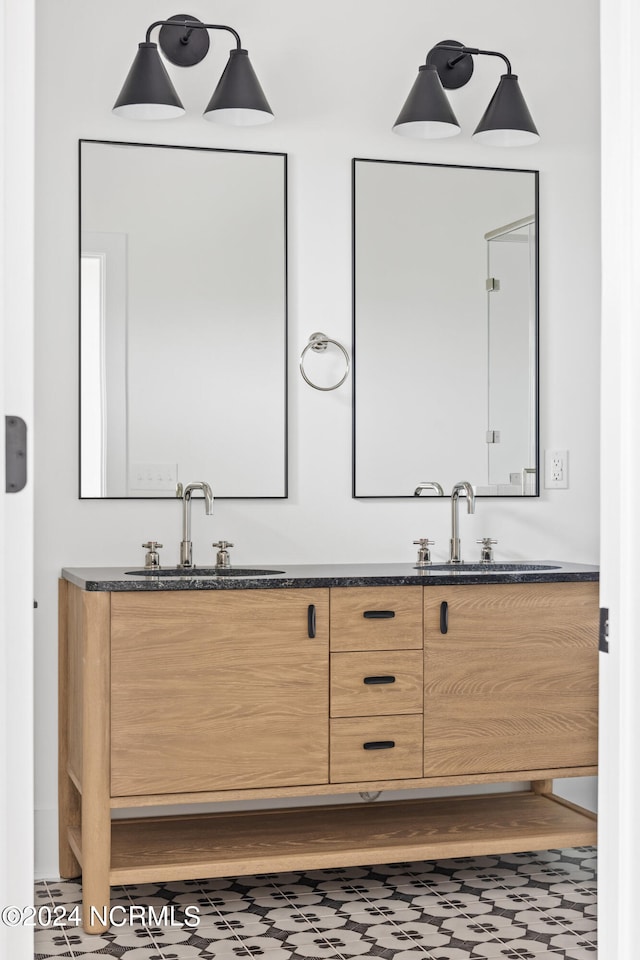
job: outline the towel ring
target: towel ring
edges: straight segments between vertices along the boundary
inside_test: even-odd
[[[342,344],[320,332],[316,332],[311,335],[307,344],[302,351],[300,359],[300,371],[305,382],[315,389],[322,391],[331,391],[336,389],[344,383],[349,373],[350,367],[350,360],[348,352]],[[307,375],[304,368],[304,359],[306,354],[309,349],[319,352],[325,351],[329,342],[340,349],[344,357],[346,364],[346,368],[343,376],[338,382],[331,386],[320,386],[311,381]]]

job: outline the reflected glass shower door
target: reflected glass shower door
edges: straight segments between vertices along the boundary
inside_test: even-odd
[[[507,487],[513,488],[513,494],[536,494],[536,389],[535,352],[535,220],[533,216],[499,228],[486,234],[488,270],[487,292],[488,310],[488,485],[500,487],[499,493],[508,493]],[[522,377],[522,370],[529,370],[528,377]]]

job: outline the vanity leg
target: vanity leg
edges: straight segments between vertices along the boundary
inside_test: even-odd
[[[82,829],[83,905],[83,924],[87,933],[100,933],[109,928],[111,839],[110,778],[110,594],[82,592],[83,674]]]
[[[81,820],[81,802],[79,793],[69,775],[69,633],[68,582],[60,578],[59,585],[58,626],[59,632],[58,663],[58,791],[59,871],[62,879],[78,878],[81,873],[81,867],[69,843],[69,829],[73,827],[79,828]]]
[[[531,788],[534,793],[539,794],[551,794],[553,791],[553,779],[541,780],[531,781]]]
[[[58,816],[59,828],[59,872],[61,879],[75,879],[81,877],[82,869],[69,842],[69,830],[74,827],[79,829],[81,822],[81,798],[73,783],[68,776],[64,776],[67,784],[59,783],[59,812]],[[62,775],[59,775],[59,780],[62,781]]]

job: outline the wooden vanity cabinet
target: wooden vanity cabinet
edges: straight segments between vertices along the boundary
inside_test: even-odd
[[[596,817],[553,796],[551,778],[595,774],[597,710],[597,583],[510,584],[197,590],[85,591],[63,579],[60,583],[59,706],[60,876],[82,876],[84,929],[95,934],[107,928],[111,885],[461,856],[593,843]],[[524,780],[523,791],[438,800],[430,797],[380,803],[356,803],[144,817],[145,808],[211,802],[303,797]],[[122,809],[140,809],[143,816],[119,818]]]

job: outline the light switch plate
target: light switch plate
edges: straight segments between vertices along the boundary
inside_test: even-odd
[[[169,493],[175,493],[178,469],[175,463],[134,462],[130,465],[129,478],[129,486],[130,492],[161,491]]]

